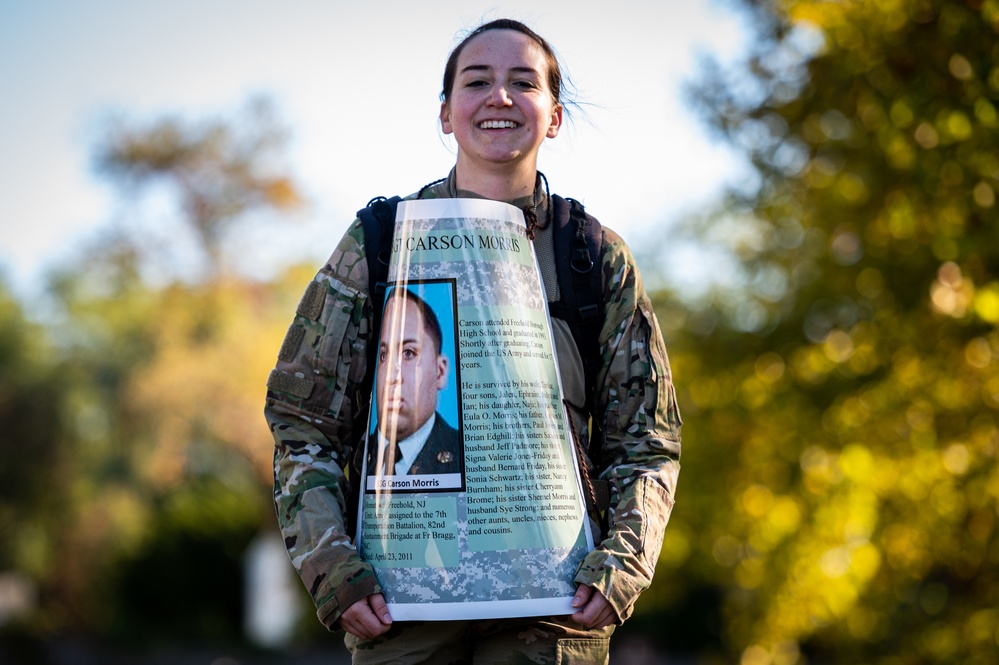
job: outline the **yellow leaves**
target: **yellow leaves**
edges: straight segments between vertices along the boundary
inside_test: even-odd
[[[724,486],[729,507],[700,546],[729,586],[728,622],[745,663],[773,663],[779,641],[810,642],[819,651],[839,639],[846,646],[815,657],[865,663],[884,653],[863,644],[900,644],[889,656],[908,662],[965,662],[972,636],[994,649],[998,613],[978,619],[973,629],[965,625],[973,595],[966,590],[997,565],[991,547],[999,527],[999,277],[995,273],[995,241],[991,216],[999,207],[999,172],[994,129],[999,127],[999,67],[995,67],[995,40],[976,25],[978,3],[955,3],[947,22],[940,18],[945,3],[905,3],[883,11],[874,0],[790,1],[780,6],[825,30],[830,50],[808,64],[812,80],[804,95],[782,108],[790,132],[813,149],[805,172],[755,199],[755,212],[776,227],[782,217],[799,219],[809,234],[793,251],[820,264],[821,276],[796,292],[801,299],[771,334],[749,343],[770,353],[734,353],[703,369],[719,402],[727,400],[724,429],[690,422],[694,438],[709,427],[734,454],[717,483]],[[907,20],[905,46],[876,34],[891,11]],[[869,201],[871,215],[849,215],[850,201]],[[791,469],[781,479],[769,474],[776,461]],[[914,613],[912,632],[897,621],[905,613]],[[913,657],[916,652],[950,655],[950,660]],[[750,269],[767,256],[765,251],[748,256]],[[938,579],[962,580],[952,587],[932,585]],[[717,458],[714,451],[702,454],[706,468]],[[943,23],[955,38],[942,41]],[[774,253],[787,247],[770,240]],[[860,51],[840,51],[852,43]]]
[[[843,363],[850,359],[854,349],[852,340],[849,334],[840,330],[833,330],[827,337],[822,346],[823,351],[828,359],[835,363]]]
[[[815,346],[796,349],[789,361],[789,367],[794,378],[803,383],[816,385],[822,383],[832,371],[837,371],[844,376],[853,376],[870,373],[882,363],[877,346],[882,335],[873,324],[863,322],[855,325],[849,330],[832,329]],[[869,275],[868,279],[877,281],[873,275]],[[870,288],[875,288],[873,283]]]
[[[983,646],[990,649],[999,644],[999,611],[992,608],[978,610],[970,615],[964,623],[963,635],[965,640],[974,644]]]
[[[894,134],[885,147],[885,151],[889,162],[894,168],[901,170],[907,170],[913,167],[916,161],[916,153],[912,145],[903,134]]]
[[[803,383],[816,385],[822,383],[830,372],[835,368],[835,364],[828,358],[821,347],[798,348],[791,359],[791,368],[795,379]]]
[[[718,407],[731,403],[731,397],[735,392],[731,376],[714,376],[712,377],[703,377],[688,384],[686,389],[695,406],[699,408]]]
[[[849,632],[852,637],[859,640],[868,640],[879,630],[882,622],[882,616],[878,613],[868,608],[860,606],[854,606],[846,617],[846,625]]]
[[[928,535],[910,523],[896,523],[886,527],[882,534],[881,539],[884,554],[888,564],[897,571],[911,577],[919,577],[924,573],[930,561],[930,556],[927,545]]]
[[[959,266],[953,262],[945,262],[938,270],[937,278],[930,286],[930,297],[933,310],[939,313],[956,318],[962,318],[966,313],[974,295],[974,287],[970,280],[965,278]]]
[[[785,364],[782,357],[778,354],[773,352],[765,352],[756,359],[754,366],[756,376],[761,380],[767,383],[772,384],[776,383],[784,376],[785,370]]]
[[[982,391],[983,400],[985,404],[994,409],[999,409],[999,376],[995,376],[986,381]]]
[[[763,561],[759,558],[744,558],[736,565],[735,572],[735,578],[738,585],[744,589],[754,589],[759,587],[765,582],[766,571]]]
[[[830,426],[838,430],[853,429],[861,427],[869,421],[872,414],[869,406],[863,398],[855,395],[844,397],[842,402],[828,411],[826,419]]]
[[[851,444],[844,449],[839,457],[839,465],[846,478],[858,483],[863,483],[872,473],[874,461],[871,452],[864,446],[857,444]]]
[[[932,124],[924,121],[918,125],[913,135],[917,143],[925,149],[929,150],[938,146],[940,141],[939,134]]]
[[[864,542],[853,548],[852,554],[852,571],[856,579],[861,582],[866,582],[872,579],[880,567],[882,559],[881,553],[874,545],[869,542]]]
[[[156,348],[146,367],[132,375],[127,406],[141,419],[147,439],[137,460],[145,481],[161,491],[179,486],[192,471],[192,459],[211,460],[218,447],[239,459],[248,460],[262,482],[270,476],[270,436],[260,414],[261,391],[284,332],[285,316],[275,311],[262,311],[262,303],[255,300],[250,287],[222,283],[200,289],[177,288],[163,294],[156,307],[156,320],[148,324]]]
[[[789,16],[794,23],[805,22],[810,23],[820,28],[827,28],[833,25],[838,25],[842,23],[842,8],[835,3],[821,2],[802,2],[790,2],[788,12]]]
[[[810,189],[825,189],[837,182],[836,174],[840,171],[841,166],[833,161],[823,157],[816,157],[809,162],[805,175],[805,182]]]
[[[984,126],[988,128],[995,128],[999,123],[999,119],[995,107],[987,97],[979,97],[976,101],[974,107],[975,118]]]
[[[661,550],[659,562],[671,568],[678,568],[686,562],[690,555],[693,545],[691,541],[691,535],[685,527],[681,524],[671,524],[667,532],[662,550]]]
[[[773,502],[772,508],[767,516],[767,523],[776,535],[783,537],[791,534],[799,527],[802,517],[802,512],[798,500],[784,495]]]
[[[938,622],[929,625],[921,633],[917,641],[919,649],[927,660],[946,663],[955,661],[955,657],[960,647],[960,638],[955,627]]]
[[[835,457],[831,456],[822,448],[818,446],[810,446],[803,451],[800,460],[800,465],[804,473],[803,482],[805,489],[814,494],[824,494],[831,485],[838,483],[841,478],[841,471],[835,463]]]
[[[854,349],[847,361],[846,366],[850,373],[857,375],[869,374],[877,369],[883,362],[879,349],[881,333],[873,324],[865,323],[859,323],[851,332]]]
[[[975,202],[979,207],[987,209],[994,207],[996,200],[994,191],[989,183],[982,181],[977,183],[973,190],[973,197]]]
[[[914,112],[908,103],[903,99],[897,99],[892,104],[889,112],[889,116],[893,124],[900,129],[905,129],[911,125],[915,118]]]
[[[854,26],[847,23],[842,23],[831,31],[834,39],[840,48],[847,51],[859,49],[864,45],[864,34]]]
[[[876,99],[871,96],[863,95],[858,99],[857,106],[857,115],[867,130],[872,131],[876,131],[882,128],[888,119],[884,109]]]
[[[947,447],[944,451],[942,457],[942,462],[945,469],[952,474],[957,475],[962,475],[968,472],[971,460],[970,452],[965,444],[955,443]]]
[[[977,316],[988,323],[995,324],[999,323],[999,282],[991,282],[975,292],[973,303],[974,311]]]
[[[952,187],[956,187],[962,184],[964,180],[964,170],[960,164],[954,160],[948,160],[941,166],[939,174],[941,182],[946,185]]]
[[[911,403],[905,410],[905,419],[912,432],[928,432],[934,430],[934,423],[936,412],[936,406],[924,399],[919,399]]]
[[[742,507],[751,517],[760,518],[764,516],[769,510],[773,503],[773,495],[769,488],[761,485],[752,485],[743,492],[742,499]]]
[[[866,184],[862,178],[854,173],[844,173],[839,178],[837,182],[837,191],[848,203],[856,205],[864,203],[869,196],[869,191]]]
[[[864,297],[872,300],[880,297],[883,293],[885,284],[883,274],[877,268],[869,267],[861,271],[856,278],[856,287],[858,292]]]
[[[733,567],[742,559],[743,553],[742,543],[734,537],[728,534],[724,534],[715,540],[712,547],[712,553],[713,557],[718,564],[724,567]]]
[[[782,639],[768,648],[758,644],[749,645],[742,653],[739,665],[797,665],[802,662],[800,648],[796,641]]]
[[[761,380],[755,376],[750,376],[742,384],[740,393],[743,403],[751,410],[755,410],[766,404],[771,398],[773,391],[773,386]]]
[[[789,537],[796,533],[801,521],[801,510],[796,499],[789,497],[781,497],[772,503],[772,509],[755,522],[747,540],[752,552],[758,555],[764,555],[775,549]]]
[[[906,239],[915,236],[916,226],[915,211],[911,201],[902,191],[896,191],[889,194],[886,199],[886,210],[888,214],[888,231],[895,239]]]
[[[966,224],[967,211],[960,202],[950,202],[939,209],[936,215],[936,229],[939,234],[945,234],[946,237],[956,237],[960,236],[964,233]]]
[[[290,178],[276,178],[263,184],[266,198],[271,204],[278,208],[287,209],[298,207],[302,202],[300,194],[296,186]]]
[[[954,110],[947,114],[943,120],[943,126],[944,134],[949,140],[957,142],[968,140],[972,136],[973,128],[971,121],[963,111]]]
[[[81,557],[88,556],[95,550],[113,545],[118,551],[131,552],[142,543],[152,523],[151,507],[144,496],[140,496],[138,489],[112,484],[90,488],[97,495],[86,497],[79,497],[78,505],[86,508],[78,515],[74,524],[75,528],[70,538],[87,553],[80,552]]]
[[[964,358],[968,365],[976,369],[983,369],[991,363],[994,355],[992,346],[987,339],[981,337],[970,340],[965,347]]]
[[[881,560],[880,552],[870,542],[862,542],[856,544],[839,546],[828,550],[819,558],[818,565],[823,575],[831,580],[849,577],[849,581],[859,586],[867,582],[878,570]],[[836,614],[841,614],[845,608],[841,608]],[[851,597],[855,594],[844,594]]]
[[[953,53],[949,61],[948,67],[951,74],[958,80],[966,81],[972,78],[974,74],[972,67],[968,59],[958,53]]]
[[[924,120],[918,124],[912,136],[920,146],[927,150],[931,150],[937,147],[942,143],[952,143],[966,141],[972,137],[974,131],[974,127],[968,115],[959,109],[942,113],[934,122]]]

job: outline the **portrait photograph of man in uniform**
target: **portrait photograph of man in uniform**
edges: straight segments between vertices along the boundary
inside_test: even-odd
[[[373,489],[372,476],[394,477],[432,474],[438,477],[432,488],[461,488],[461,473],[463,465],[463,445],[459,429],[450,423],[458,423],[456,366],[454,362],[453,301],[450,283],[428,284],[420,283],[425,299],[409,288],[394,287],[387,293],[380,333],[375,382],[373,426],[368,438],[367,469],[369,489]],[[419,488],[428,489],[427,484],[419,483]],[[405,488],[406,484],[394,484],[398,488]]]

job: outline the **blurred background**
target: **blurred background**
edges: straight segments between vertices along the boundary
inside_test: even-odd
[[[999,3],[994,0],[740,0],[669,3],[626,0],[596,10],[571,2],[458,3],[230,2],[0,2],[0,183],[0,663],[345,663],[341,639],[323,629],[279,542],[271,501],[271,439],[262,417],[264,383],[303,288],[369,197],[409,193],[448,173],[455,147],[437,128],[439,85],[445,58],[464,30],[501,15],[524,20],[557,46],[576,87],[571,124],[540,156],[553,191],[580,199],[634,248],[669,348],[684,419],[683,474],[654,584],[615,639],[612,662],[789,665],[809,663],[999,663],[999,542],[995,535],[999,490],[999,228],[995,211],[999,178]]]

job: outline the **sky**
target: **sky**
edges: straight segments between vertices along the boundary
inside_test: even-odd
[[[292,135],[286,158],[308,201],[292,224],[275,225],[247,241],[259,255],[260,271],[296,261],[323,261],[360,208],[375,195],[407,194],[447,174],[455,159],[454,141],[441,133],[438,120],[440,80],[447,55],[465,31],[486,20],[507,16],[524,21],[554,44],[586,110],[543,147],[538,163],[556,193],[579,199],[601,222],[619,232],[634,249],[666,241],[670,223],[706,206],[745,171],[739,156],[713,138],[682,96],[682,87],[696,80],[698,58],[706,54],[728,63],[745,50],[748,32],[740,18],[721,0],[619,0],[615,2],[430,0],[422,2],[343,2],[339,0],[182,0],[133,2],[105,0],[0,0],[0,77],[4,90],[0,113],[0,269],[17,293],[31,295],[54,264],[71,260],[73,249],[107,225],[120,208],[118,193],[93,170],[92,156],[103,122],[114,113],[143,123],[170,113],[196,120],[236,112],[251,95],[270,95]]]

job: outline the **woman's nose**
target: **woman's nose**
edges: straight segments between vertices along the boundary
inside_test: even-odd
[[[512,104],[511,100],[504,85],[495,85],[492,90],[488,102],[494,106],[508,106]]]

